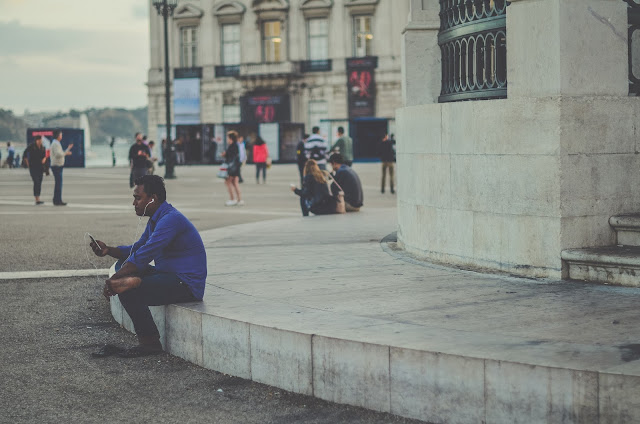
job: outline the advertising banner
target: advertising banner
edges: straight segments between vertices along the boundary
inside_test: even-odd
[[[248,95],[240,97],[241,107],[241,114],[242,122],[246,123],[255,124],[282,122],[286,122],[290,121],[290,104],[288,95]]]
[[[349,118],[374,117],[375,113],[376,90],[375,77],[375,69],[377,66],[377,57],[364,57],[360,58],[350,58],[346,60],[347,76],[348,101],[349,105]]]
[[[182,79],[174,79],[174,115],[175,125],[179,125],[200,124],[200,78],[184,78]]]

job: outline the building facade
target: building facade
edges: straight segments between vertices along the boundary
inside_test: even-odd
[[[278,124],[279,139],[290,137],[289,146],[303,132],[308,132],[317,124],[331,141],[338,125],[356,135],[356,156],[365,159],[374,156],[373,141],[392,130],[395,109],[401,106],[401,42],[410,4],[403,0],[180,0],[169,23],[169,47],[172,95],[172,120],[180,134],[180,126],[210,124],[203,134],[190,134],[187,138],[210,137],[215,133],[219,143],[225,129],[238,128],[246,132],[264,132],[263,138],[273,137],[273,124]],[[150,5],[151,66],[148,77],[149,133],[161,136],[165,126],[164,51],[162,19]],[[281,159],[290,160],[290,148]]]

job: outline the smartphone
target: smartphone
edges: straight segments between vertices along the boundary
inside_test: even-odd
[[[95,239],[94,238],[91,234],[88,234],[89,237],[94,244],[95,242],[95,244],[98,248],[99,246]]]

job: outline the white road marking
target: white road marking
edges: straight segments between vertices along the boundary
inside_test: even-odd
[[[107,277],[110,269],[82,269],[80,270],[55,270],[33,271],[11,272],[0,272],[0,280],[30,279],[41,278],[52,278],[75,277],[83,277],[90,276]]]

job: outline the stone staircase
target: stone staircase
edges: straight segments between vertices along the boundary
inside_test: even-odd
[[[590,282],[633,287],[640,287],[640,214],[611,216],[609,223],[616,232],[617,244],[611,246],[563,250],[561,256],[562,260],[568,265],[569,279],[576,280],[582,280]]]

